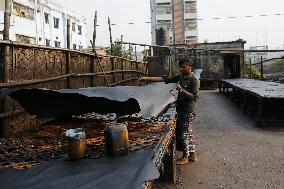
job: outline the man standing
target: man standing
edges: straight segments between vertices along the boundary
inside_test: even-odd
[[[194,139],[192,129],[192,123],[195,117],[196,109],[196,102],[198,98],[199,94],[200,82],[198,78],[192,71],[192,60],[182,59],[179,63],[181,73],[176,75],[172,77],[141,77],[138,81],[153,81],[160,82],[164,81],[166,83],[178,83],[177,88],[175,88],[179,91],[178,96],[176,103],[177,118],[175,134],[176,134],[176,145],[178,150],[183,152],[183,156],[177,160],[177,164],[184,164],[190,161],[194,162],[198,160],[196,156]]]

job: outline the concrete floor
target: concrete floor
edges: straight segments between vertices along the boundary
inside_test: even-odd
[[[177,188],[196,189],[227,188],[240,189],[244,188],[253,189],[271,188],[280,189],[284,188],[284,126],[280,126],[276,127],[268,126],[260,128],[255,126],[254,122],[238,108],[229,99],[215,91],[201,91],[200,98],[198,104],[198,114],[193,127],[195,135],[196,146],[198,158],[198,162],[190,163],[186,165],[178,166],[178,182],[176,185],[170,184],[157,183],[154,188],[160,188],[173,189]]]

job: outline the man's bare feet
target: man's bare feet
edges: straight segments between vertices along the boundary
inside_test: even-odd
[[[188,158],[188,161],[192,162],[196,162],[197,161],[196,152],[190,152],[190,154]]]
[[[177,160],[177,165],[182,165],[188,163],[188,157],[183,157]]]

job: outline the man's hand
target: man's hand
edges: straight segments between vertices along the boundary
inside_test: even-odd
[[[137,80],[138,82],[139,83],[140,83],[144,81],[148,81],[159,82],[163,82],[164,81],[163,77],[141,77]]]
[[[193,98],[194,97],[192,93],[189,92],[182,88],[180,84],[178,84],[176,88],[176,90],[177,90],[181,93],[191,98],[192,100]]]
[[[140,85],[141,85],[142,82],[146,80],[145,79],[144,77],[140,77],[139,79],[138,77],[137,84]]]
[[[139,85],[143,84],[141,83],[147,81],[145,77],[140,77],[139,79],[138,77],[137,84]]]
[[[143,77],[139,77],[141,78],[137,78],[139,79],[136,81],[141,82],[145,81],[145,78]]]
[[[179,83],[176,88],[176,90],[180,91],[183,90],[183,89]]]

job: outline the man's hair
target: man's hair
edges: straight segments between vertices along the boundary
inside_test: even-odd
[[[191,66],[192,68],[193,64],[193,60],[192,59],[184,58],[182,59],[180,59],[179,62],[179,66],[181,66],[185,64]]]

